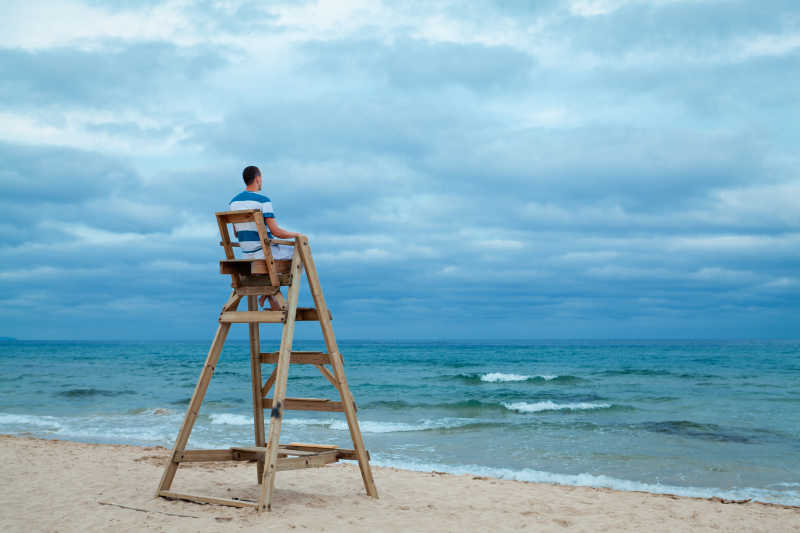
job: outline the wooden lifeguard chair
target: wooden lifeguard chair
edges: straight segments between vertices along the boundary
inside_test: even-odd
[[[226,258],[220,262],[220,272],[231,276],[233,292],[221,310],[218,328],[157,491],[157,496],[206,503],[270,510],[277,471],[323,466],[342,459],[357,460],[367,494],[377,499],[377,492],[356,415],[356,406],[349,389],[328,311],[312,257],[307,237],[299,236],[293,241],[269,239],[262,214],[258,209],[215,213]],[[205,450],[187,450],[186,446],[232,322],[249,324],[250,356],[255,438],[255,446]],[[258,479],[261,489],[258,501],[176,493],[170,489],[178,468],[183,462],[256,461]],[[345,413],[354,449],[344,449],[330,445],[290,443],[280,444],[281,425],[285,410],[336,411]],[[339,401],[310,398],[286,398],[287,381],[290,364],[313,364],[338,391]],[[227,224],[256,223],[265,259],[235,259],[233,248],[239,244],[231,242]],[[328,353],[291,351],[295,324],[299,320],[319,320]],[[264,353],[260,350],[260,323],[278,323],[283,325],[279,352]],[[305,271],[315,308],[298,308],[298,295],[303,271]],[[295,247],[291,261],[274,261],[269,244],[282,244]],[[256,297],[269,294],[278,300],[281,310],[258,311]],[[262,386],[262,364],[275,364],[274,368]],[[248,311],[237,311],[240,301],[247,296]],[[269,435],[265,438],[265,410],[269,412]],[[283,298],[280,291],[281,286],[288,286],[287,298]],[[267,397],[272,388],[272,397]]]

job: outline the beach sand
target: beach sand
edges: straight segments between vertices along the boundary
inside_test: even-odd
[[[92,444],[0,436],[0,531],[204,531],[476,531],[771,531],[800,531],[800,508],[756,503],[732,503],[663,495],[499,480],[467,475],[414,472],[390,468],[372,467],[381,499],[366,498],[356,465],[338,464],[322,468],[278,473],[272,513],[154,498],[154,493],[169,451],[164,448]],[[196,463],[179,468],[173,490],[198,494],[256,499],[258,492],[254,465],[245,463]]]

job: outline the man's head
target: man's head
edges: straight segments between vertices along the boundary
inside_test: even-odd
[[[247,166],[243,171],[242,176],[245,184],[248,189],[253,188],[256,190],[261,190],[261,172],[258,167],[254,166]]]

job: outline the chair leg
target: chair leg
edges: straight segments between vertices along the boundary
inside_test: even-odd
[[[250,355],[252,390],[254,421],[255,443],[256,447],[261,447],[265,446],[265,436],[262,385],[261,387],[262,378],[260,356],[260,332],[258,323],[249,323]],[[248,311],[258,311],[257,296],[248,296]],[[257,482],[261,483],[263,478],[264,462],[263,458],[257,462]]]
[[[292,262],[292,281],[288,293],[288,308],[286,320],[283,327],[280,350],[276,367],[276,376],[270,414],[270,423],[265,456],[265,466],[258,509],[259,511],[270,510],[273,495],[282,421],[284,413],[283,404],[285,400],[286,391],[298,300],[300,280],[300,255],[295,251]]]

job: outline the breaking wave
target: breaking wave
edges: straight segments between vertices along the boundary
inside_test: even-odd
[[[612,404],[606,403],[599,403],[583,402],[559,404],[549,401],[543,401],[531,403],[525,402],[504,402],[503,406],[510,410],[523,413],[531,413],[547,411],[553,411],[568,410],[572,411],[606,409],[613,408]]]

